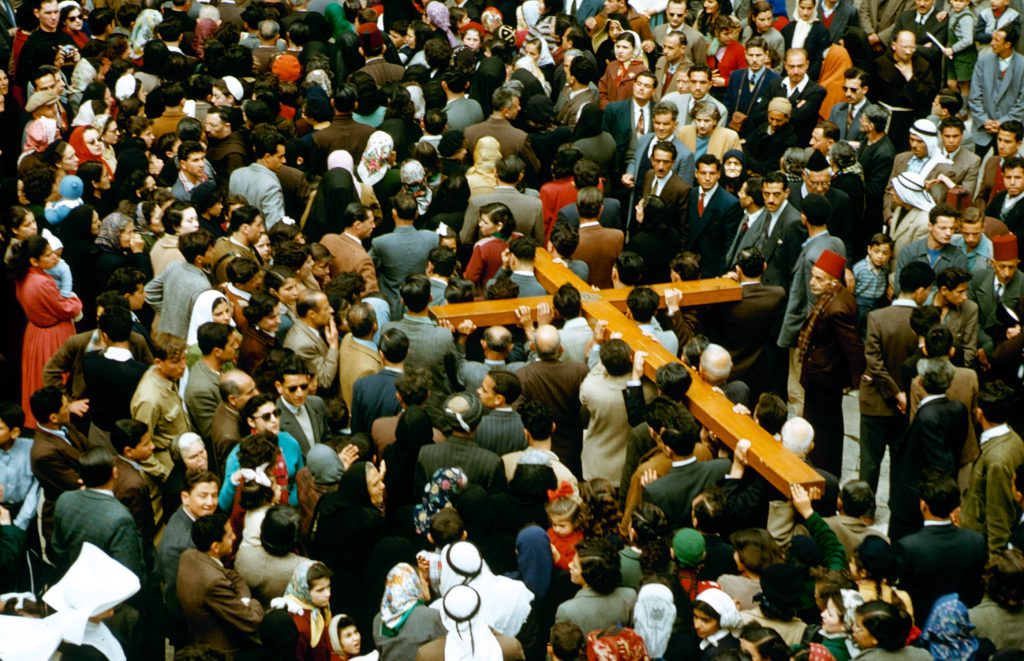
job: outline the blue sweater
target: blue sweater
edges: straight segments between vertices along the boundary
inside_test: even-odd
[[[283,431],[278,434],[278,444],[287,467],[289,484],[289,503],[294,506],[298,505],[295,477],[297,473],[304,465],[304,461],[298,441],[288,433]],[[225,478],[218,499],[219,507],[223,510],[230,513],[234,501],[236,486],[231,482],[231,477],[240,467],[238,456],[239,445],[236,445],[230,452],[226,462]]]

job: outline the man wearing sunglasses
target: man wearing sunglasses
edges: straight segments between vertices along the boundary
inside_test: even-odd
[[[852,142],[864,140],[860,126],[860,117],[868,103],[866,98],[869,88],[870,75],[865,71],[855,68],[849,68],[844,74],[844,101],[833,106],[828,119],[839,127],[840,138]]]
[[[275,388],[280,396],[277,402],[280,412],[280,430],[291,434],[299,443],[303,457],[307,454],[310,448],[321,441],[326,429],[326,409],[323,401],[320,397],[309,394],[313,381],[312,370],[299,357],[291,357],[280,367],[278,377],[275,382]]]

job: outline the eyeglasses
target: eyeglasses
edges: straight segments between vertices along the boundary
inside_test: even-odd
[[[82,20],[82,15],[78,14],[80,15],[70,15],[68,16],[68,20],[73,21],[78,21]]]
[[[276,409],[263,414],[261,414],[256,416],[256,418],[265,422],[269,422],[272,418],[275,419],[279,419],[281,415],[280,409]]]
[[[304,384],[300,384],[291,386],[286,386],[286,390],[291,393],[301,390],[305,391],[309,389],[310,385],[308,382]]]
[[[851,92],[855,92],[860,91],[861,87],[857,87],[843,86],[843,91]]]

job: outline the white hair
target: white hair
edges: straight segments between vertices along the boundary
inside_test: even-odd
[[[786,421],[781,430],[782,446],[803,459],[809,451],[814,439],[814,429],[808,421],[800,417],[795,417]]]
[[[216,22],[220,22],[220,12],[218,7],[204,3],[199,9],[198,20],[206,19],[210,19]]]
[[[700,368],[707,381],[713,385],[725,384],[732,370],[732,361],[731,356],[725,348],[716,344],[709,344],[702,353],[700,357]]]

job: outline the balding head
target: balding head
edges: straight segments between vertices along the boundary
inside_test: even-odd
[[[700,374],[711,386],[722,386],[727,382],[732,368],[732,361],[730,353],[720,345],[710,344],[700,356]]]
[[[541,360],[557,360],[562,352],[562,348],[558,331],[553,325],[541,325],[536,330],[534,337],[534,347]]]
[[[320,306],[322,300],[326,300],[326,295],[320,291],[312,289],[307,289],[300,294],[296,304],[296,311],[299,317],[305,319],[309,318],[313,313],[314,315]]]
[[[482,345],[485,352],[488,352],[499,355],[499,359],[506,357],[511,352],[513,340],[511,332],[505,326],[491,326],[484,331]]]
[[[234,369],[222,373],[220,377],[219,388],[221,400],[236,410],[240,410],[257,391],[255,382],[249,374],[239,369]]]
[[[800,417],[796,417],[787,421],[783,426],[780,432],[782,439],[782,444],[785,448],[801,458],[805,458],[811,448],[814,438],[814,429],[808,421]]]

